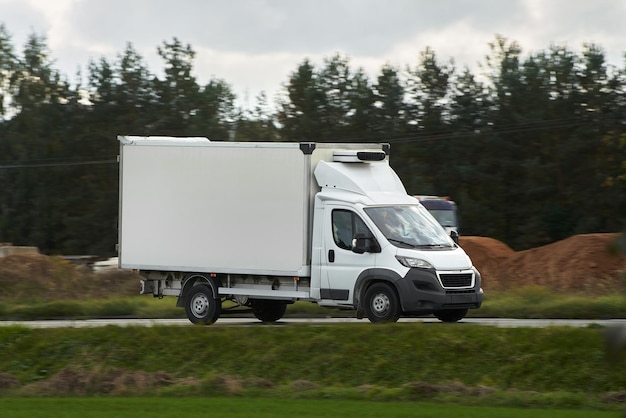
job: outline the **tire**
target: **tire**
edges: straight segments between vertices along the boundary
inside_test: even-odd
[[[438,311],[434,313],[435,317],[441,321],[450,323],[459,321],[465,317],[469,309],[446,309],[444,310]]]
[[[279,301],[267,300],[253,300],[251,304],[252,311],[256,318],[264,322],[275,322],[282,318],[286,312],[287,304],[283,302]]]
[[[192,323],[207,325],[214,323],[218,318],[221,312],[221,299],[215,298],[211,287],[206,284],[199,284],[194,286],[189,290],[185,299],[185,311],[188,318]]]
[[[398,296],[393,287],[386,283],[375,283],[367,289],[364,300],[365,304],[364,308],[366,316],[372,323],[381,322],[396,322],[400,316],[400,305]]]

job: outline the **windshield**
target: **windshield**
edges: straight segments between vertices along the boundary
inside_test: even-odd
[[[430,209],[429,211],[442,226],[447,227],[453,227],[457,225],[455,211],[451,210]]]
[[[445,231],[442,227],[429,213],[425,208],[420,205],[408,205],[404,206],[382,207],[372,207],[364,209],[366,213],[385,236],[389,242],[396,246],[406,248],[423,248],[428,247],[437,248],[454,246],[453,242],[447,235]]]

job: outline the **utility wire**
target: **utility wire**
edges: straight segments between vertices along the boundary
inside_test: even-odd
[[[542,131],[567,128],[588,124],[591,122],[576,120],[564,120],[559,122],[541,123],[537,123],[502,125],[487,125],[479,127],[472,131],[451,132],[447,132],[424,134],[417,134],[405,136],[401,136],[389,138],[387,142],[396,143],[401,143],[423,141],[428,141],[475,137],[490,134],[502,135],[505,134],[513,134],[538,131]]]
[[[569,118],[567,119],[557,119],[528,122],[504,124],[490,124],[478,127],[474,130],[470,131],[452,132],[448,131],[432,132],[426,134],[414,133],[401,134],[384,137],[382,140],[390,143],[402,143],[441,140],[476,137],[489,134],[498,135],[503,135],[568,128],[594,124],[598,122],[598,120],[591,121],[580,118]],[[601,120],[616,119],[615,117],[601,117]],[[381,141],[380,136],[375,141]]]
[[[421,134],[417,133],[393,135],[382,138],[383,141],[395,144],[414,142],[447,140],[463,138],[475,138],[479,136],[491,134],[499,135],[503,135],[559,129],[576,127],[596,123],[597,121],[592,121],[579,118],[569,118],[567,119],[555,119],[497,125],[491,124],[479,127],[472,131],[452,132],[443,131],[438,133]],[[0,170],[5,169],[35,168],[38,167],[59,167],[112,164],[117,164],[118,160],[93,160],[81,161],[77,158],[73,159],[79,161],[68,161],[67,158],[62,161],[55,161],[52,159],[44,159],[28,160],[24,162],[4,162],[5,166],[0,161]],[[375,139],[371,138],[366,138],[358,139],[350,138],[349,142],[380,141],[380,137]],[[600,116],[600,120],[615,119],[615,117]]]
[[[0,165],[0,169],[14,169],[23,168],[46,167],[57,167],[74,166],[95,165],[112,164],[116,164],[119,162],[116,160],[101,160],[97,161],[88,161],[66,162],[32,163],[27,163],[4,165]]]

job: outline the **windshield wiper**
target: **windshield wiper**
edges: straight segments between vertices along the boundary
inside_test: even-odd
[[[392,238],[387,238],[387,239],[389,242],[398,244],[406,246],[410,248],[416,248],[417,246],[413,244],[400,240]]]
[[[449,248],[452,246],[448,244],[422,244],[420,245],[416,245],[413,247],[418,248]]]

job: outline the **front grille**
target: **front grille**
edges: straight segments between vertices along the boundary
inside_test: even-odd
[[[438,275],[442,286],[444,289],[455,288],[466,288],[473,287],[474,277],[473,273],[446,273]]]
[[[441,308],[446,309],[458,309],[467,308],[469,309],[476,308],[480,305],[476,302],[471,302],[473,303],[461,303],[447,304],[443,304],[442,303]]]

